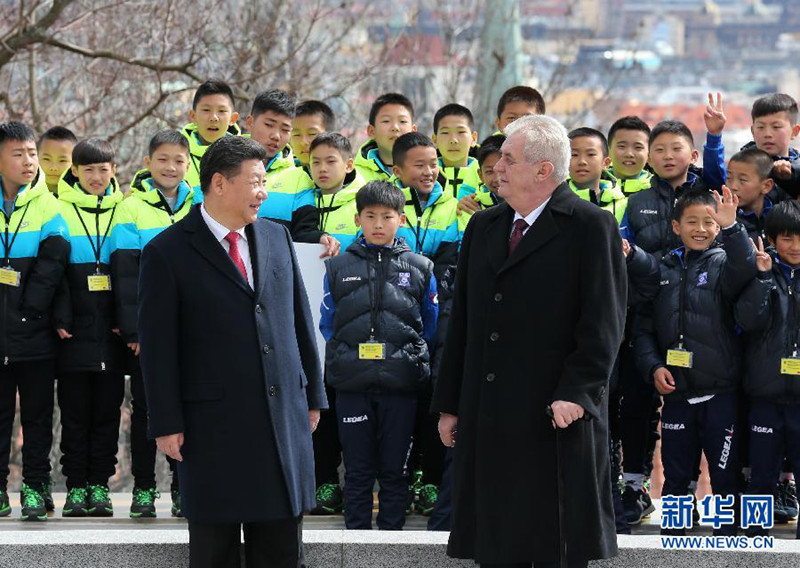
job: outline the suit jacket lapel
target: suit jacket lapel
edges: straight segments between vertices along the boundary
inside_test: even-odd
[[[235,283],[241,289],[252,296],[253,291],[243,277],[221,245],[215,238],[206,224],[197,205],[183,221],[185,230],[191,233],[190,242],[201,255],[216,269]]]
[[[255,224],[249,225],[245,228],[249,242],[253,243],[250,248],[254,279],[254,289],[257,301],[264,292],[268,278],[268,272],[267,268],[269,263],[270,250],[268,233],[265,227],[259,226],[259,220]]]
[[[497,214],[488,227],[486,232],[487,248],[491,252],[489,259],[491,265],[495,273],[499,273],[505,262],[508,252],[508,245],[511,228],[511,219],[513,219],[514,211],[505,203],[496,206],[497,210]]]

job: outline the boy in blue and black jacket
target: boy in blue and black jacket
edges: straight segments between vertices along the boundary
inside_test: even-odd
[[[662,459],[665,477],[663,495],[686,496],[696,467],[697,454],[700,446],[708,459],[712,488],[715,494],[729,496],[738,494],[737,445],[738,433],[736,428],[741,362],[741,350],[733,319],[733,304],[740,292],[756,275],[755,251],[743,226],[736,222],[737,199],[725,188],[722,200],[717,193],[701,189],[685,193],[675,205],[672,229],[682,242],[681,246],[664,257],[657,272],[641,271],[650,275],[649,288],[656,282],[660,284],[647,325],[638,328],[634,344],[638,369],[653,381],[656,389],[665,398],[662,413]],[[736,527],[722,526],[714,534],[735,534]],[[629,271],[632,285],[637,286],[638,269]],[[714,245],[721,231],[722,247]]]
[[[747,494],[775,495],[783,461],[787,456],[794,476],[800,475],[800,447],[797,442],[800,438],[800,362],[798,346],[800,339],[800,202],[792,200],[779,203],[766,218],[766,233],[774,250],[765,251],[763,241],[759,241],[757,257],[758,275],[741,294],[736,305],[736,321],[744,331],[745,357],[744,390],[750,398],[749,422],[751,479]],[[747,535],[764,534],[764,529],[750,528]],[[796,537],[800,538],[799,526]]]
[[[380,485],[377,525],[382,530],[399,530],[404,526],[408,494],[407,463],[412,444],[418,393],[430,380],[430,343],[435,336],[438,307],[432,261],[422,256],[412,253],[406,243],[395,236],[404,219],[405,199],[401,191],[387,182],[373,181],[360,188],[356,198],[358,221],[364,236],[340,255],[326,260],[320,329],[326,340],[326,381],[336,392],[336,410],[345,466],[345,521],[348,529],[372,529],[372,491],[376,478]]]

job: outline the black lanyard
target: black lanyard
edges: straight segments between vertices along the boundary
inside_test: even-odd
[[[96,230],[97,244],[95,247],[95,243],[92,238],[76,204],[72,203],[77,216],[87,236],[96,260],[96,266],[97,274],[100,274],[100,253],[111,228],[116,208],[116,204],[111,210],[111,215],[106,230],[101,239],[100,232],[100,215],[105,211],[99,208],[94,209],[96,218]]]
[[[410,188],[413,207],[414,205],[416,216],[417,214],[416,228],[410,227],[415,236],[416,242],[415,252],[419,254],[423,254],[424,243],[426,239],[430,223],[435,211],[433,211],[438,203],[434,203],[430,208],[430,213],[425,226],[425,230],[420,237],[422,219],[424,212],[421,205],[417,191],[415,188]]]
[[[318,229],[321,231],[325,231],[326,224],[330,213],[339,209],[342,206],[333,206],[336,194],[332,195],[328,205],[323,207],[324,203],[324,195],[320,192],[317,196],[317,209],[319,213],[319,220]]]
[[[9,229],[11,222],[11,218],[13,215],[13,210],[11,217],[4,212],[6,223],[3,242],[4,248],[4,266],[10,266],[10,253],[22,224],[30,204],[26,204],[23,209],[23,211],[16,229],[13,231],[13,236],[9,237]]]

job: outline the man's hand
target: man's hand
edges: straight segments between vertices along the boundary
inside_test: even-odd
[[[332,236],[326,234],[321,237],[319,242],[327,248],[318,258],[323,258],[336,256],[339,254],[341,246],[340,242]]]
[[[550,405],[553,413],[553,419],[552,421],[553,427],[564,428],[568,427],[570,424],[582,418],[584,414],[584,408],[575,403],[567,401],[555,401]]]
[[[757,269],[761,272],[769,272],[772,267],[772,258],[765,250],[762,238],[758,236],[757,243],[750,239],[750,241],[756,253],[756,257]]]
[[[458,205],[458,212],[462,212],[475,213],[481,209],[480,205],[474,196],[474,194],[469,194],[460,199]]]
[[[708,93],[708,101],[704,114],[704,120],[708,133],[716,136],[720,136],[728,119],[724,113],[721,93],[717,92],[715,101],[712,93]]]
[[[458,417],[454,415],[441,412],[438,424],[438,428],[441,441],[447,447],[455,447],[456,439]]]
[[[786,160],[778,160],[773,163],[772,173],[779,179],[787,180],[791,179],[792,173],[792,167],[790,162]]]
[[[310,430],[313,435],[318,426],[321,416],[320,410],[309,410],[309,416]]]
[[[158,437],[156,438],[157,448],[165,454],[177,461],[182,462],[182,456],[180,450],[184,442],[184,433],[179,433]]]
[[[58,328],[56,331],[60,339],[69,339],[73,337],[66,329],[62,328]]]
[[[710,206],[706,206],[707,213],[719,224],[721,229],[728,228],[736,223],[736,215],[738,208],[739,201],[737,196],[731,192],[727,185],[722,185],[723,196],[720,197],[718,192],[712,191],[712,195],[715,200],[717,205],[716,209]]]
[[[135,343],[128,343],[126,346],[132,350],[135,356],[139,356],[140,352],[140,346],[138,342],[133,342]]]
[[[674,379],[670,371],[665,367],[659,367],[654,373],[654,382],[656,390],[662,395],[666,395],[671,393],[676,389]]]

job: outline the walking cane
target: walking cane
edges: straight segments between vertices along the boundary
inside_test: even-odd
[[[567,568],[567,545],[565,533],[566,528],[564,514],[564,483],[561,471],[560,429],[556,424],[555,428],[556,432],[556,463],[557,485],[558,522],[559,532],[559,564],[560,568]],[[548,405],[545,412],[550,419],[554,421],[554,414],[550,405]]]

